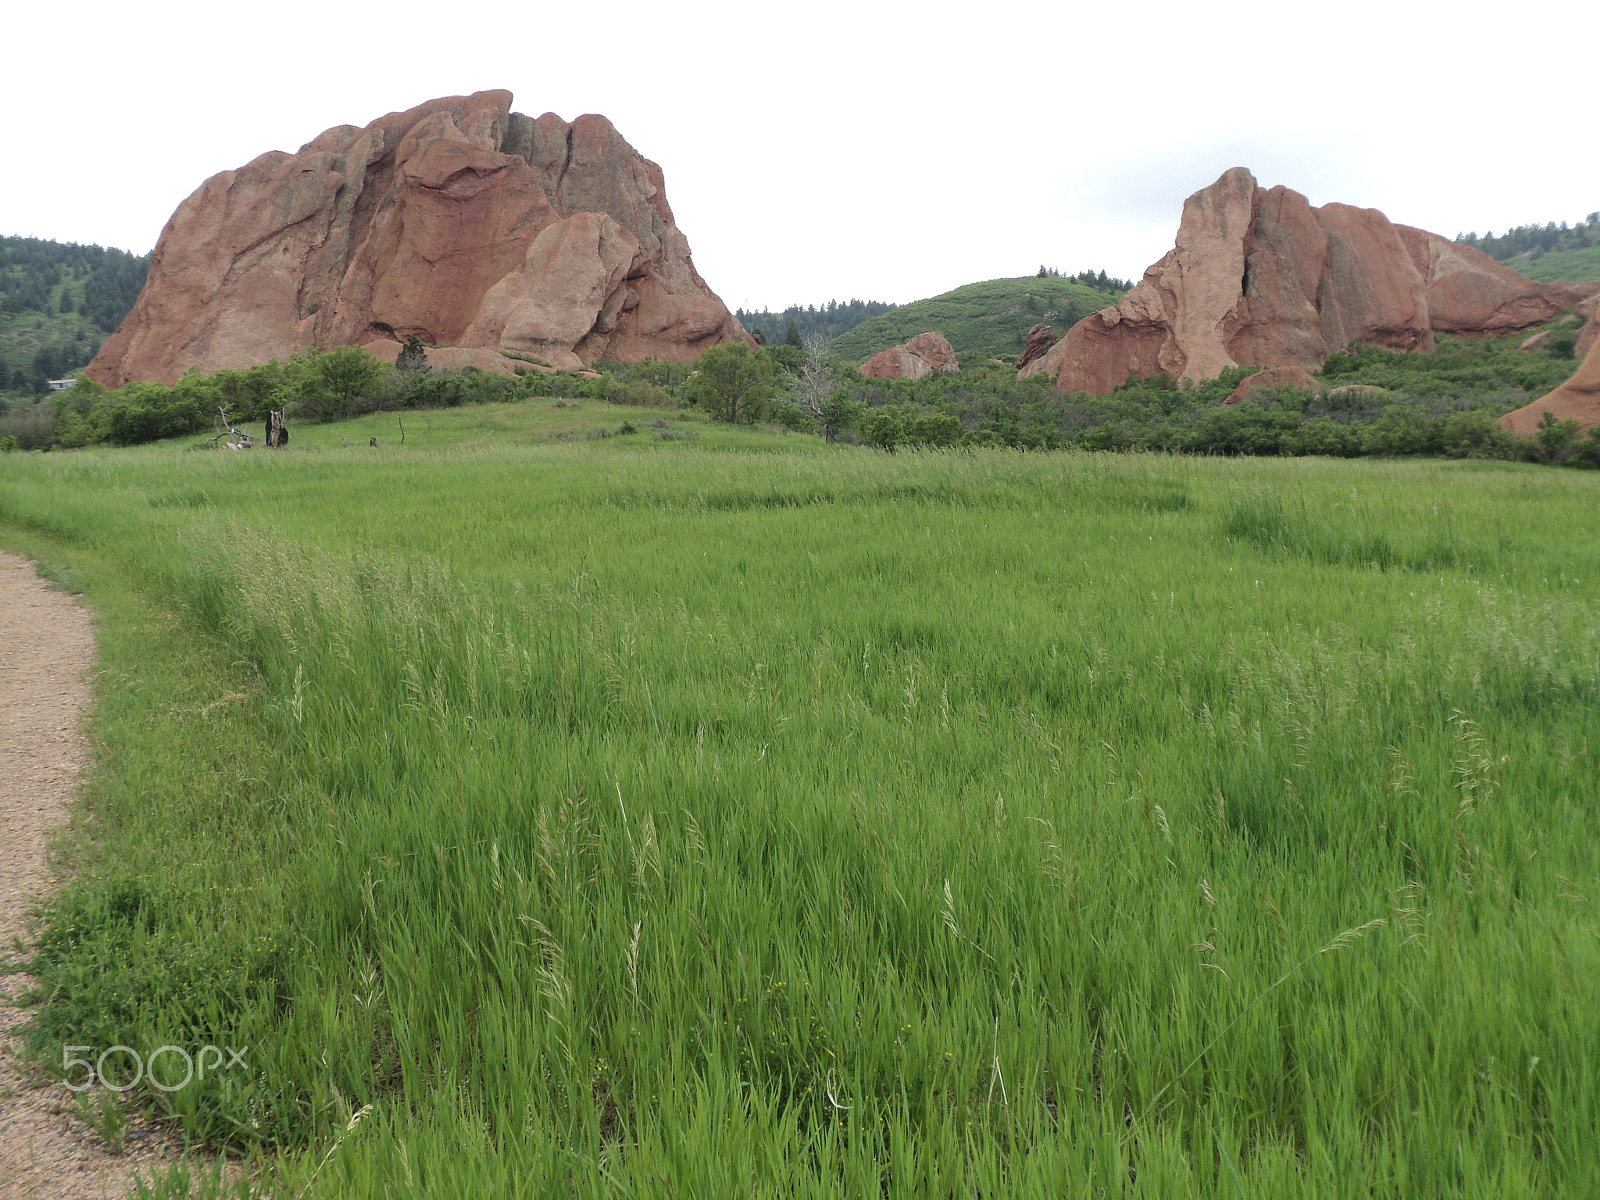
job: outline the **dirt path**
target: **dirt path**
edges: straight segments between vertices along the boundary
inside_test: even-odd
[[[90,697],[89,669],[96,651],[92,615],[69,596],[47,588],[28,561],[0,552],[0,962],[17,960],[16,940],[27,942],[26,916],[30,904],[57,882],[51,875],[46,843],[66,823],[70,804],[89,758],[80,724]],[[133,1130],[127,1154],[117,1154],[72,1113],[72,1095],[59,1085],[47,1086],[18,1070],[16,1029],[28,1019],[14,1001],[33,982],[25,975],[0,975],[0,1200],[71,1200],[125,1194],[133,1171],[161,1157],[163,1149],[147,1130]]]

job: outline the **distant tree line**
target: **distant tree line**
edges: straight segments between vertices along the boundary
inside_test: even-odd
[[[748,332],[760,334],[762,342],[769,345],[784,343],[798,347],[808,336],[819,336],[827,340],[837,337],[872,317],[897,308],[892,303],[852,299],[845,302],[833,300],[822,306],[790,306],[777,314],[765,309],[758,312],[739,309],[735,314]]]
[[[1502,262],[1522,254],[1538,254],[1581,249],[1600,244],[1600,211],[1589,214],[1581,225],[1569,226],[1567,222],[1517,226],[1498,236],[1490,232],[1480,237],[1476,232],[1458,234],[1455,242],[1473,247]]]
[[[1064,276],[1068,281],[1106,292],[1125,292],[1134,286],[1133,282],[1109,276],[1104,269],[1097,271],[1085,271],[1069,276]],[[1059,269],[1041,265],[1036,273],[1036,278],[1063,277]]]

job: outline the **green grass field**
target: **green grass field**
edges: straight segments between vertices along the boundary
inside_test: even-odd
[[[246,1153],[257,1191],[285,1196],[948,1197],[1591,1197],[1600,1193],[1600,735],[1600,476],[1491,462],[1204,459],[999,451],[890,454],[596,403],[559,411],[546,402],[407,415],[403,447],[393,414],[296,431],[289,451],[202,451],[187,445],[0,456],[0,546],[35,557],[101,612],[96,769],[67,850],[76,872],[45,929],[32,1049],[59,1071],[62,1046],[249,1045],[248,1066],[129,1098],[170,1114],[189,1137]],[[662,440],[654,419],[702,436]],[[588,439],[629,419],[639,434]]]

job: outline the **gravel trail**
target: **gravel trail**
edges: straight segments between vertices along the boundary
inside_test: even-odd
[[[69,809],[90,758],[82,727],[90,696],[90,673],[96,646],[92,613],[71,597],[46,585],[28,560],[0,552],[0,962],[11,963],[26,955],[29,906],[57,885],[48,853],[48,841],[69,820]],[[133,1172],[161,1158],[166,1150],[163,1139],[142,1122],[129,1123],[125,1153],[117,1153],[74,1114],[73,1095],[59,1084],[49,1085],[19,1068],[17,1031],[28,1019],[15,1000],[33,981],[26,975],[0,974],[0,1200],[71,1200],[126,1194]]]

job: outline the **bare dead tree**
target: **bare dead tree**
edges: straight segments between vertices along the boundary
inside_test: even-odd
[[[236,450],[252,448],[255,440],[252,435],[234,427],[225,407],[218,407],[218,417],[214,420],[214,428],[218,430],[212,440],[213,444],[225,438],[230,439],[225,443],[229,449]]]
[[[832,357],[826,349],[827,340],[818,333],[809,333],[802,340],[802,357],[798,374],[793,376],[788,386],[789,402],[817,420],[827,443],[835,443],[841,418],[840,404],[835,395],[837,389],[830,372]]]

